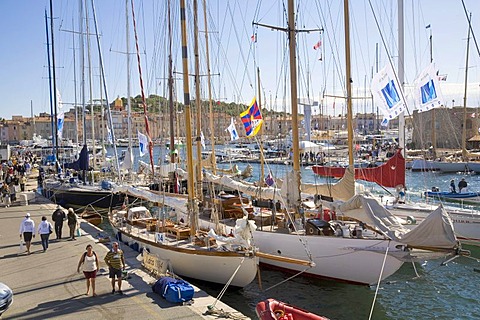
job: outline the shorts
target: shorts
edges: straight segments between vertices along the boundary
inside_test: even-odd
[[[115,279],[113,278],[117,277],[119,279],[123,278],[122,277],[122,270],[120,269],[113,268],[109,268],[109,278]]]
[[[24,240],[25,242],[29,242],[33,239],[32,238],[33,233],[31,232],[24,232],[23,234]]]
[[[97,270],[93,270],[95,271],[83,271],[84,274],[86,279],[89,279],[96,278]]]

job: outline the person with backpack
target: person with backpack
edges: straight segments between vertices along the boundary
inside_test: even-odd
[[[88,244],[86,247],[86,252],[83,253],[77,267],[77,272],[80,273],[80,268],[83,264],[82,270],[86,279],[86,286],[87,290],[85,295],[89,295],[90,287],[92,288],[92,296],[96,296],[95,287],[95,281],[97,272],[99,269],[99,261],[96,254],[93,250],[92,245]]]

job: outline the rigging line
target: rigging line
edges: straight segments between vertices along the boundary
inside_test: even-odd
[[[216,303],[220,300],[221,300],[224,294],[228,288],[231,283],[238,272],[240,268],[244,262],[246,258],[247,257],[243,257],[240,263],[230,278],[222,289],[219,294],[216,298],[213,304],[214,305],[209,306],[209,308],[215,308]]]
[[[382,38],[382,43],[386,52],[387,52],[387,56],[390,64],[392,66],[392,70],[397,81],[399,83],[398,75],[396,70],[395,70],[392,58],[386,45],[385,37],[383,35],[380,31],[380,26],[378,21],[377,16],[374,10],[371,0],[368,0],[370,5],[371,10],[378,30],[380,34],[381,40]],[[399,90],[401,97],[405,104],[405,110],[410,117],[412,116],[408,107],[403,90]],[[399,68],[404,68],[404,66],[399,66]],[[402,85],[404,84],[399,84]]]
[[[153,149],[153,144],[151,138],[148,119],[147,108],[145,96],[144,89],[140,59],[140,52],[139,48],[137,31],[135,15],[134,0],[131,0],[132,14],[133,25],[134,31],[137,59],[138,68],[140,81],[141,94],[142,98],[143,112],[144,110],[145,127],[148,139],[148,146],[151,166],[152,168],[152,176],[154,176],[155,168],[154,170]]]
[[[375,304],[380,286],[381,281],[385,266],[387,255],[388,257],[389,246],[390,245],[388,245],[385,252],[381,270],[379,276],[375,292],[374,297],[371,308],[369,316],[369,319],[373,318],[372,317],[373,312]],[[390,241],[389,242],[390,244]]]
[[[480,51],[475,35],[473,28],[471,24],[471,19],[468,14],[464,1],[465,0],[462,0],[462,3],[467,20],[469,23],[469,27],[470,29],[474,40],[478,55],[480,56]]]

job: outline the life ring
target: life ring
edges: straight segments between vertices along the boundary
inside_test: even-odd
[[[278,319],[282,318],[285,314],[285,312],[283,310],[279,309],[275,310],[273,312],[275,316],[276,319]]]

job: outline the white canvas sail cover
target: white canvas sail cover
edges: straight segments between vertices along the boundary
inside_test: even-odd
[[[317,194],[321,195],[330,196],[337,200],[341,200],[346,201],[354,196],[355,192],[355,185],[354,172],[349,167],[345,172],[343,177],[337,183],[333,184],[309,184],[301,183],[301,191],[308,194]]]
[[[118,186],[114,188],[113,193],[121,193],[125,194],[148,201],[156,203],[162,203],[169,207],[173,208],[177,211],[187,214],[187,202],[188,200],[186,196],[178,195],[179,194],[173,195],[161,193],[158,193],[148,189],[135,187],[131,186]]]
[[[426,247],[446,249],[450,249],[456,247],[458,243],[454,231],[452,221],[442,206],[440,206],[434,211],[423,221],[411,231],[402,226],[398,218],[389,211],[375,199],[366,197],[362,195],[357,195],[348,201],[338,205],[336,208],[337,214],[341,213],[345,215],[359,220],[378,230],[389,237],[393,240],[403,243],[412,247]]]

